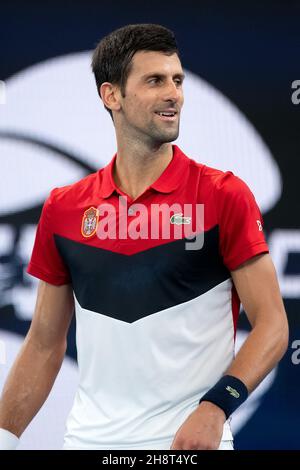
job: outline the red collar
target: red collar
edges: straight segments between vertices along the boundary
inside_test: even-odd
[[[177,189],[181,182],[187,168],[190,159],[180,150],[178,146],[172,144],[173,152],[173,158],[159,177],[149,188],[152,188],[157,191],[163,193],[170,193]],[[103,170],[103,176],[100,194],[101,198],[107,198],[115,191],[119,191],[113,179],[113,169],[117,155],[116,153],[111,161]]]

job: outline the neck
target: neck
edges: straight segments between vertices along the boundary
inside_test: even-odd
[[[134,142],[118,142],[117,155],[113,176],[116,184],[120,189],[133,199],[135,199],[145,191],[153,182],[157,180],[172,159],[173,154],[172,149],[172,145],[168,143],[158,145],[148,146],[136,141]]]

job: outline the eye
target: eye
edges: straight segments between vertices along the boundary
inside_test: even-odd
[[[177,86],[181,86],[183,81],[181,78],[176,78],[178,79],[174,79],[174,81]]]
[[[149,79],[148,82],[150,84],[155,84],[160,82],[162,80],[158,77],[153,77]]]

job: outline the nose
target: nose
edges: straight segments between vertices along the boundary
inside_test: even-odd
[[[182,94],[182,89],[172,80],[167,81],[164,88],[164,99],[165,101],[178,102]]]

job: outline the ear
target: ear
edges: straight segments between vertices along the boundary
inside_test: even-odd
[[[99,89],[100,95],[103,102],[106,107],[113,111],[118,111],[121,109],[120,98],[121,94],[119,88],[119,87],[108,82],[103,82],[105,83],[102,83]]]

